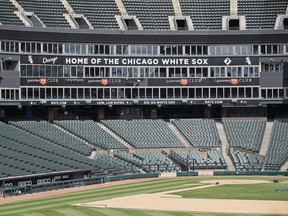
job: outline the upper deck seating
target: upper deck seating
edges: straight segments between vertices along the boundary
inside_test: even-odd
[[[182,10],[182,14],[185,16],[191,16],[191,17],[195,30],[221,30],[222,28],[222,16],[229,16],[230,12],[230,1],[228,0],[192,0],[194,1],[188,0],[179,0]]]
[[[68,0],[68,1],[74,10],[76,14],[83,14],[90,22],[92,26],[96,29],[119,29],[119,27],[115,18],[115,15],[119,14],[119,12],[116,4],[114,0],[96,0],[98,1],[90,0]]]
[[[23,8],[26,12],[32,12],[36,15],[37,15],[40,20],[44,23],[46,27],[53,27],[70,28],[70,26],[68,22],[65,18],[63,14],[68,13],[65,8],[61,1],[57,0],[17,0],[17,1]]]
[[[13,12],[17,10],[16,9],[13,4],[9,1],[5,0],[1,0],[0,3],[0,22],[4,25],[23,25],[22,21],[17,16],[17,15]]]
[[[246,19],[246,28],[249,29],[274,29],[275,24],[276,20],[277,14],[285,14],[285,13],[287,6],[287,0],[276,0],[278,1],[272,0],[238,0],[238,13],[242,15],[245,15]]]
[[[128,13],[128,15],[136,15],[140,22],[143,28],[143,29],[150,30],[170,30],[170,24],[169,26],[168,16],[174,15],[174,11],[172,1],[162,0],[148,0],[144,1],[136,0],[123,0],[123,2]]]

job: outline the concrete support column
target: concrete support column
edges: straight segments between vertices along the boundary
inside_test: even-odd
[[[98,118],[97,116],[98,120],[104,120],[105,118],[105,111],[104,107],[99,107],[98,110]]]

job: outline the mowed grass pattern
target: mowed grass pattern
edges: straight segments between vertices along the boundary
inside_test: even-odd
[[[90,216],[181,216],[204,216],[209,215],[218,216],[237,216],[241,214],[211,214],[180,212],[164,212],[142,211],[119,209],[113,209],[93,208],[73,206],[70,204],[100,200],[121,196],[145,193],[151,193],[191,187],[191,184],[199,183],[200,180],[224,179],[224,177],[213,177],[207,178],[193,177],[191,178],[156,179],[147,182],[143,182],[111,187],[79,192],[45,198],[27,200],[3,205],[0,205],[0,216],[4,215],[15,216]],[[237,177],[239,179],[267,179],[272,181],[272,178],[265,178],[261,177],[257,178],[253,177]],[[225,177],[225,179],[235,179],[235,177]],[[288,178],[276,178],[280,180],[285,180]]]
[[[288,184],[267,184],[258,184],[236,185],[220,185],[215,187],[200,189],[185,191],[176,193],[174,194],[180,195],[185,198],[201,198],[222,199],[231,199],[254,200],[275,200],[288,201],[288,192],[275,192],[275,189],[288,189]]]

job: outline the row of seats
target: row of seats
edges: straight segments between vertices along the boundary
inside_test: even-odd
[[[187,0],[179,0],[180,5],[183,15],[191,17],[195,30],[222,30],[222,16],[230,14],[230,0],[197,0],[193,1]],[[144,29],[151,30],[171,30],[167,16],[174,15],[174,11],[172,1],[162,0],[148,0],[144,1],[134,0],[123,0],[123,3],[129,15],[136,15],[140,21]],[[238,0],[238,14],[246,16],[246,25],[247,29],[273,29],[274,27],[277,14],[285,14],[287,4],[287,0],[252,0]],[[98,1],[88,0],[67,0],[70,5],[77,14],[83,14],[90,22],[95,29],[120,29],[114,15],[120,14],[119,10],[114,0],[102,0]],[[16,0],[26,12],[34,12],[47,27],[51,27],[70,28],[70,25],[63,15],[68,13],[66,9],[60,0]],[[8,1],[0,1],[0,22],[3,24],[24,25],[14,12],[16,9],[12,3]]]
[[[173,148],[184,147],[178,138],[171,130],[163,120],[105,120],[101,122],[112,130],[133,146],[136,148]]]
[[[247,29],[273,29],[274,27],[277,14],[285,14],[285,13],[287,6],[287,0],[259,0],[255,1],[247,0],[238,0],[238,13],[242,15],[245,15],[246,19],[246,25]]]
[[[116,157],[118,157],[134,165],[147,172],[175,172],[180,170],[180,167],[177,165],[170,159],[160,152],[139,152],[132,154],[127,153],[122,151],[120,151],[116,153]]]
[[[103,0],[99,1],[89,0],[68,0],[69,3],[77,14],[83,14],[90,22],[92,26],[96,29],[119,29],[119,27],[115,18],[115,15],[119,14],[119,11],[117,6],[114,0]]]
[[[67,12],[61,1],[57,0],[17,0],[17,1],[22,7],[26,12],[34,12],[34,14],[38,16],[43,23],[48,27],[53,27],[70,28],[70,26],[63,14],[67,13]]]
[[[252,153],[239,151],[234,151],[236,152],[232,152],[231,155],[232,161],[237,171],[261,171],[263,166],[264,161],[264,157],[256,153]]]
[[[279,119],[275,119],[272,130],[270,138],[269,146],[268,150],[266,154],[264,165],[264,170],[280,170],[282,165],[286,163],[288,159],[288,118],[277,118]]]
[[[162,0],[156,0],[158,1],[152,0],[141,1],[137,0],[123,0],[124,5],[129,15],[136,15],[140,22],[143,28],[143,29],[152,30],[170,30],[170,24],[169,26],[168,16],[174,15],[174,11],[172,1]]]
[[[217,147],[221,146],[221,142],[218,133],[215,122],[215,120],[209,119],[181,119],[177,120],[172,121],[175,125],[180,131],[188,140],[191,144],[192,146],[199,147]]]
[[[179,0],[180,5],[182,10],[182,14],[185,16],[191,16],[192,20],[195,30],[221,30],[222,28],[222,16],[224,15],[228,16],[230,13],[230,1],[228,0],[214,1],[216,0],[196,0],[198,1],[192,0],[194,1],[188,0]]]
[[[79,169],[84,169],[91,170],[93,175],[97,176],[133,173],[139,172],[137,168],[130,164],[128,164],[124,161],[120,161],[115,158],[111,158],[107,155],[103,154],[98,155],[93,161],[84,156],[55,143],[39,137],[28,132],[20,130],[11,125],[0,122],[0,151],[1,155],[0,160],[0,164],[1,168],[0,177],[14,176],[35,174],[59,171],[63,171]]]
[[[231,120],[223,120],[223,123],[227,139],[228,142],[231,147],[236,147],[245,149],[251,151],[255,152],[259,152],[260,150],[264,134],[266,125],[266,120],[238,120],[235,119]]]
[[[14,5],[9,1],[5,1],[1,0],[0,3],[0,22],[4,25],[23,25],[23,24],[19,18],[17,17],[15,13],[14,14],[15,9]]]
[[[108,171],[104,171],[106,174],[115,175],[131,174],[135,174],[141,172],[135,166],[130,163],[127,162],[116,157],[113,157],[102,153],[96,157],[96,161],[98,165],[102,167],[102,169],[106,170]]]
[[[57,128],[53,125],[45,121],[9,121],[10,124],[14,125],[23,129],[31,133],[46,139],[59,145],[61,145],[66,148],[87,156],[91,154],[91,152],[96,149],[94,148],[93,148],[80,140],[71,136],[67,133]]]
[[[78,120],[57,120],[59,121],[54,121],[54,123],[60,126],[73,133],[87,141],[92,144],[96,147],[100,147],[104,149],[127,149],[127,147],[125,146],[107,132],[99,126],[99,123],[97,123],[91,120],[84,120],[86,121]]]
[[[196,151],[175,151],[175,152],[181,159],[181,161],[186,161],[188,165],[189,163],[190,168],[199,169],[225,169],[227,166],[224,158],[220,151],[216,150],[212,150],[207,152],[207,157],[203,156],[200,152]]]

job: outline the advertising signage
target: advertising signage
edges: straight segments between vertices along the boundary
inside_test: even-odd
[[[231,57],[227,56],[221,57],[161,57],[135,57],[131,56],[127,57],[108,57],[74,56],[52,56],[26,55],[22,55],[20,59],[21,64],[31,64],[62,65],[85,65],[89,66],[93,65],[110,66],[170,66],[207,66],[211,65],[216,66],[242,65],[259,65],[259,57],[252,57],[248,56],[238,57]]]
[[[153,87],[170,86],[174,87],[195,86],[207,86],[205,87],[214,86],[245,86],[260,85],[260,81],[259,78],[143,78],[138,79],[114,78],[21,78],[20,80],[21,86],[82,86],[86,86],[91,87],[95,86],[100,87],[107,87],[118,86],[127,87],[131,86],[138,87]]]
[[[23,105],[30,105],[35,106],[39,105],[52,106],[64,106],[87,105],[110,106],[115,106],[138,105],[154,105],[158,106],[175,105],[219,105],[223,106],[227,105],[231,105],[231,104],[244,106],[249,105],[257,105],[259,104],[259,100],[255,99],[251,100],[241,100],[233,101],[230,99],[224,100],[218,99],[220,100],[203,100],[205,99],[195,100],[187,99],[177,100],[173,99],[169,100],[154,100],[156,99],[147,100],[143,99],[145,100],[81,100],[77,101],[73,100],[62,100],[54,101],[56,100],[38,101],[21,101],[22,106]]]

